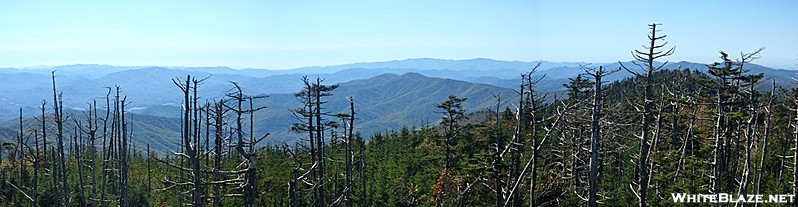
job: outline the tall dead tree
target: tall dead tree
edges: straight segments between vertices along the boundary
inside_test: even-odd
[[[524,122],[522,118],[525,113],[525,99],[524,101],[525,90],[526,74],[521,74],[520,89],[519,94],[521,98],[519,98],[519,103],[516,114],[516,121],[515,130],[510,142],[504,151],[509,151],[510,155],[510,166],[509,178],[513,179],[520,176],[521,148],[523,147],[524,133]],[[506,201],[512,200],[512,206],[520,206],[522,199],[519,197],[515,196],[515,191],[510,190],[512,187],[512,181],[506,183],[505,189],[508,193],[505,197]],[[508,202],[504,202],[503,207],[509,204]]]
[[[112,91],[111,87],[107,87],[108,90],[105,97],[106,103],[106,114],[103,120],[103,127],[102,134],[103,138],[102,145],[102,157],[103,167],[101,171],[100,200],[98,201],[105,202],[107,182],[110,178],[109,177],[109,167],[113,164],[111,161],[111,157],[113,150],[111,143],[114,143],[108,139],[110,138],[112,140],[114,136],[109,136],[109,133],[108,127],[109,121],[114,122],[110,119],[112,109],[111,104],[111,100],[110,96]],[[115,131],[112,128],[111,132]]]
[[[552,116],[547,119],[553,120],[550,125],[543,127],[545,131],[541,139],[541,142],[551,138],[554,134],[555,130],[560,124],[562,120],[563,115],[567,113],[567,111],[572,109],[576,105],[568,104],[561,102],[562,105],[557,109]],[[518,192],[518,188],[522,182],[534,159],[533,155],[527,162],[517,177],[511,177],[509,190],[508,196],[505,196],[506,198],[503,205],[507,207],[513,199],[513,195]],[[536,146],[538,147],[533,147],[532,150],[539,150],[541,145]]]
[[[354,101],[352,96],[346,98],[349,100],[349,107],[350,111],[349,114],[337,114],[342,120],[344,132],[343,135],[344,135],[343,139],[345,147],[345,182],[343,191],[341,196],[333,203],[339,203],[343,202],[345,206],[352,206],[353,204],[351,199],[351,195],[353,190],[353,181],[354,177],[353,173],[354,167],[354,153],[352,144],[354,136],[353,129],[354,131],[354,122],[355,116]]]
[[[213,153],[214,157],[213,174],[213,180],[221,180],[222,178],[221,170],[222,164],[222,160],[224,156],[225,134],[226,119],[227,109],[223,106],[225,106],[225,99],[222,99],[217,102],[213,104],[214,135],[214,149]],[[214,184],[212,206],[217,207],[221,206],[220,203],[223,197],[221,190],[222,190],[222,186],[219,184]]]
[[[793,195],[798,195],[798,90],[793,89],[793,95],[792,100],[797,108],[793,109],[795,113],[793,124],[793,128],[794,128],[792,132],[793,136],[793,150],[792,148],[793,154],[793,169],[792,175],[793,179],[792,186],[792,191]]]
[[[234,86],[234,90],[226,95],[236,105],[230,106],[225,106],[231,111],[236,114],[236,132],[238,140],[234,147],[240,155],[244,158],[244,163],[242,163],[246,168],[243,187],[241,185],[244,199],[244,206],[255,206],[255,201],[257,198],[258,193],[256,187],[256,169],[255,167],[257,159],[254,148],[261,141],[268,137],[270,133],[267,133],[259,138],[255,138],[254,133],[254,113],[258,111],[266,108],[265,106],[255,107],[253,101],[257,99],[266,98],[266,96],[249,96],[244,94],[240,86],[236,82],[231,82]],[[248,139],[244,137],[243,123],[244,114],[249,114],[250,128]],[[249,102],[249,109],[244,109],[243,106],[245,102]]]
[[[308,133],[308,139],[310,143],[311,167],[309,170],[312,181],[309,182],[313,190],[313,202],[312,206],[326,206],[325,192],[324,188],[325,184],[324,171],[324,149],[325,141],[324,132],[329,128],[330,122],[324,122],[323,116],[329,115],[323,111],[323,105],[327,102],[322,100],[323,97],[332,96],[331,92],[339,86],[337,85],[322,85],[323,79],[317,77],[315,81],[310,80],[304,75],[302,79],[304,87],[300,92],[295,94],[298,101],[304,105],[300,108],[292,110],[293,116],[301,123],[296,123],[292,125],[292,131],[302,133]]]
[[[620,69],[606,71],[601,65],[598,69],[582,67],[586,73],[594,78],[594,89],[593,87],[594,94],[592,108],[591,139],[590,143],[589,180],[589,198],[588,205],[593,207],[598,206],[598,199],[599,167],[600,163],[599,158],[599,154],[601,142],[601,122],[602,100],[603,96],[602,89],[602,78],[607,75],[614,73],[620,70]]]
[[[82,124],[74,119],[73,120],[76,124],[73,131],[74,133],[72,137],[72,143],[71,147],[70,152],[71,157],[74,157],[76,165],[75,167],[78,173],[78,186],[76,190],[78,195],[77,196],[77,201],[80,206],[86,206],[85,197],[85,190],[83,168],[82,164],[83,158],[81,154],[82,149],[81,142],[82,134],[77,126]]]
[[[560,155],[563,165],[563,178],[567,180],[570,189],[573,189],[573,195],[587,201],[587,194],[589,189],[583,187],[583,172],[588,172],[588,163],[583,159],[589,157],[586,144],[589,139],[585,137],[587,133],[585,129],[589,129],[587,125],[590,121],[584,118],[590,116],[589,100],[591,95],[590,91],[594,84],[588,79],[582,77],[583,73],[574,78],[570,78],[570,82],[562,85],[567,89],[567,100],[565,100],[563,105],[574,105],[573,109],[563,114],[563,128],[560,141],[561,149]]]
[[[313,94],[315,90],[313,85],[307,77],[303,75],[302,80],[304,88],[299,92],[295,94],[295,96],[299,102],[303,104],[303,107],[292,110],[292,114],[299,122],[292,125],[291,130],[300,133],[308,133],[309,151],[311,162],[311,166],[308,172],[311,178],[310,184],[313,192],[312,197],[313,204],[310,206],[321,206],[318,203],[319,194],[318,185],[320,185],[318,179],[317,161],[319,157],[317,150],[318,149],[316,140],[314,136],[315,128],[313,102]]]
[[[648,36],[649,46],[643,45],[644,51],[635,50],[631,53],[635,60],[640,62],[632,62],[644,72],[640,73],[628,68],[621,63],[622,68],[639,78],[645,79],[642,83],[644,100],[643,101],[643,110],[639,112],[642,114],[640,142],[640,154],[637,166],[638,175],[636,195],[639,197],[639,206],[643,207],[647,206],[647,201],[649,177],[649,172],[647,164],[649,159],[650,147],[649,139],[651,131],[652,116],[652,109],[654,101],[653,90],[654,83],[652,79],[653,73],[661,69],[668,63],[666,62],[657,67],[654,64],[657,59],[672,55],[675,49],[673,47],[667,50],[661,50],[667,45],[667,41],[661,44],[657,43],[663,40],[668,35],[657,36],[657,26],[662,24],[653,23],[648,25],[651,30]]]
[[[724,110],[727,100],[727,90],[730,80],[734,79],[735,74],[740,73],[734,69],[731,62],[728,58],[726,54],[721,52],[721,58],[723,59],[723,63],[715,63],[710,67],[709,72],[711,75],[715,76],[717,95],[715,104],[716,110],[715,114],[716,118],[713,149],[713,160],[711,164],[713,173],[712,180],[712,192],[717,196],[722,190],[722,181],[725,176],[725,173],[722,166],[723,160],[723,146],[726,117]],[[720,204],[716,202],[716,207]]]
[[[202,171],[200,167],[200,156],[198,147],[198,143],[194,141],[192,134],[195,130],[191,127],[195,126],[191,120],[192,115],[195,111],[192,103],[196,100],[192,98],[192,91],[197,90],[196,84],[192,85],[192,83],[197,83],[201,82],[187,75],[185,82],[178,78],[173,79],[173,83],[183,92],[183,110],[182,121],[183,121],[181,138],[183,145],[184,153],[173,153],[178,156],[187,158],[189,163],[187,167],[173,164],[160,160],[156,160],[179,170],[181,172],[188,172],[191,176],[185,182],[181,181],[177,182],[166,180],[171,184],[169,188],[176,186],[191,187],[186,193],[190,193],[191,206],[203,206],[204,202],[202,189],[203,185],[202,175]]]
[[[67,178],[66,168],[65,163],[66,163],[64,149],[64,145],[63,141],[64,135],[63,127],[65,122],[65,118],[63,112],[63,105],[62,94],[58,93],[56,89],[56,85],[55,70],[51,73],[52,75],[53,96],[54,104],[53,102],[54,113],[54,121],[56,125],[56,136],[58,151],[58,175],[60,179],[59,188],[62,192],[59,192],[60,202],[62,206],[70,206],[70,193]]]
[[[764,111],[766,114],[763,139],[762,140],[762,148],[761,155],[759,163],[759,172],[757,173],[756,184],[756,194],[762,194],[762,178],[765,171],[765,163],[768,144],[768,139],[771,132],[772,116],[774,112],[773,103],[774,95],[776,91],[776,84],[775,80],[772,80],[772,87],[769,95],[768,104]]]
[[[97,166],[96,162],[97,158],[97,151],[95,142],[97,138],[98,127],[97,104],[95,99],[92,104],[89,104],[89,107],[86,112],[84,112],[86,119],[87,126],[85,128],[81,125],[78,125],[83,133],[87,135],[89,140],[89,144],[88,148],[90,155],[89,154],[90,159],[88,165],[91,171],[91,185],[92,197],[91,195],[92,206],[98,206],[97,187],[97,183],[96,179],[97,175]]]
[[[33,182],[32,187],[33,185],[32,194],[33,196],[31,206],[37,206],[39,202],[39,174],[43,158],[43,157],[40,151],[38,131],[34,131],[34,141],[35,151],[33,152],[31,157],[33,165]]]
[[[763,72],[758,74],[753,74],[742,77],[742,81],[749,87],[747,91],[749,97],[748,104],[749,119],[745,122],[747,128],[745,134],[746,139],[745,158],[743,174],[740,183],[740,189],[739,191],[742,196],[748,196],[748,188],[750,177],[752,143],[756,138],[756,134],[755,130],[758,118],[758,93],[755,88],[755,87],[764,76]],[[741,53],[741,59],[738,61],[737,66],[741,72],[746,72],[745,66],[752,61],[759,58],[758,54],[764,49],[760,47],[760,49],[752,53],[747,54]],[[747,202],[741,205],[747,206]]]
[[[525,97],[522,93],[521,98],[526,103],[527,107],[526,114],[529,118],[526,122],[527,126],[531,125],[531,132],[530,136],[531,138],[532,166],[530,178],[530,187],[529,192],[530,206],[537,206],[536,192],[537,186],[537,169],[539,156],[539,148],[544,142],[538,143],[538,116],[539,118],[538,110],[540,102],[543,102],[537,96],[535,86],[541,80],[545,77],[545,75],[535,80],[531,79],[533,75],[539,67],[541,63],[537,63],[527,75],[526,83],[527,93]],[[519,118],[523,118],[523,116]]]
[[[502,102],[501,101],[501,96],[496,94],[492,94],[496,100],[495,117],[495,122],[494,129],[495,133],[493,139],[494,139],[493,143],[495,143],[495,151],[493,157],[493,161],[492,165],[493,169],[497,172],[503,172],[503,158],[501,154],[504,149],[504,140],[501,134],[501,130],[500,126],[501,118],[500,111]],[[493,177],[494,181],[493,185],[495,194],[495,201],[497,207],[503,207],[504,195],[502,191],[502,178],[501,173],[495,173]]]
[[[713,153],[713,160],[711,164],[713,173],[711,177],[712,186],[712,192],[716,194],[722,193],[725,187],[727,191],[734,187],[734,180],[739,180],[740,194],[746,194],[749,179],[750,163],[750,147],[753,140],[757,114],[755,97],[757,93],[754,88],[758,80],[762,78],[762,74],[754,75],[745,75],[744,63],[756,58],[758,51],[748,56],[744,54],[743,60],[736,62],[731,60],[726,53],[721,51],[721,62],[716,62],[708,66],[708,71],[713,80],[708,86],[716,90],[715,113],[715,140],[712,147]],[[747,150],[744,160],[745,164],[741,178],[735,179],[729,169],[731,164],[732,172],[736,172],[740,145],[736,137],[745,136],[747,141],[745,146]],[[743,122],[742,117],[735,114],[750,114],[750,119],[746,122],[749,128],[743,132],[742,126]],[[749,94],[748,101],[745,97],[746,86]]]
[[[121,207],[125,207],[129,206],[128,190],[128,171],[129,173],[128,160],[129,152],[128,147],[129,141],[127,124],[126,115],[126,97],[123,97],[119,103],[120,120],[119,123],[122,127],[119,127],[119,133],[121,136],[119,142],[118,158],[119,174],[119,202]],[[119,87],[117,87],[117,99],[119,99]]]

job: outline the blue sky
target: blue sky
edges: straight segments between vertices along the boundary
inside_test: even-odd
[[[766,47],[757,63],[778,68],[798,68],[798,1],[495,1],[442,0],[428,1],[247,1],[140,1],[0,1],[0,67],[21,67],[45,65],[88,64],[186,66],[222,66],[276,69],[427,57],[449,59],[489,58],[503,60],[531,61],[535,60],[601,62],[627,61],[631,59],[630,51],[646,43],[647,23],[664,23],[661,27],[671,45],[677,48],[670,61],[715,62],[721,49],[734,55]]]

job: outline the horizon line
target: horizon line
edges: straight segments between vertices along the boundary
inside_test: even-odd
[[[607,65],[622,62],[633,62],[634,60],[621,61],[601,62],[573,61],[560,61],[540,60],[542,59],[528,61],[522,60],[506,60],[481,57],[460,59],[423,57],[419,57],[415,58],[411,58],[373,61],[361,61],[345,63],[325,65],[313,65],[279,69],[258,67],[222,65],[194,66],[166,65],[121,65],[98,63],[78,63],[58,65],[45,65],[23,66],[0,66],[0,69],[38,70],[45,69],[50,69],[58,67],[81,66],[96,66],[119,67],[140,67],[183,68],[224,68],[236,70],[270,70],[274,71],[293,70],[309,68],[319,68],[332,67],[359,64],[385,63],[418,60],[456,61],[463,61],[484,60],[502,62],[513,62],[534,64],[538,62],[559,63],[571,63],[591,65]],[[683,60],[679,60],[677,61],[656,61],[659,63],[675,63],[684,62],[700,64],[712,64],[697,61]],[[750,63],[751,64],[757,65],[774,69],[789,70],[798,70],[798,68],[790,68],[770,66],[762,64]]]

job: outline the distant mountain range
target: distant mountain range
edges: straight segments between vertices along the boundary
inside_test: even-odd
[[[354,96],[356,111],[356,130],[366,136],[376,132],[399,128],[434,124],[440,120],[441,115],[436,113],[436,105],[446,100],[449,95],[469,98],[463,105],[470,113],[496,107],[496,102],[492,95],[497,95],[504,98],[502,107],[509,107],[518,100],[513,90],[484,84],[472,83],[457,80],[427,77],[416,73],[408,73],[403,75],[385,74],[366,79],[341,83],[339,88],[333,91],[333,96],[327,97],[326,109],[333,113],[348,111],[348,101],[345,97]],[[180,106],[163,105],[158,107],[147,107],[131,110],[130,122],[134,137],[134,141],[140,147],[150,143],[155,150],[166,152],[174,147],[179,140]],[[263,134],[267,132],[272,134],[267,141],[271,143],[293,142],[302,135],[290,131],[291,124],[297,121],[289,110],[302,107],[292,94],[272,94],[267,98],[255,103],[256,106],[267,106],[267,108],[255,114],[256,133]],[[0,125],[0,140],[4,137],[8,140],[16,135],[18,120],[9,120]],[[79,110],[69,110],[70,115],[77,118],[83,117]],[[37,126],[31,118],[26,118],[25,125]],[[25,112],[29,114],[39,114],[36,110]],[[179,91],[173,93],[179,95]],[[132,101],[133,96],[129,96]]]
[[[256,131],[272,133],[271,142],[289,142],[301,136],[287,131],[295,120],[288,111],[300,106],[292,94],[302,89],[300,78],[304,76],[324,78],[326,84],[340,84],[340,88],[334,91],[327,108],[332,112],[343,112],[348,105],[344,97],[353,96],[358,110],[357,130],[365,135],[404,126],[419,126],[439,122],[440,115],[435,113],[435,104],[443,102],[450,94],[469,98],[464,106],[470,111],[479,111],[496,104],[492,94],[502,95],[506,107],[512,107],[512,101],[516,96],[514,90],[520,82],[520,74],[527,72],[537,63],[541,65],[534,77],[543,77],[535,89],[539,92],[556,92],[564,90],[562,86],[569,79],[583,72],[579,67],[588,63],[535,61],[531,62],[501,61],[488,59],[446,60],[424,58],[403,60],[330,66],[307,67],[285,70],[235,69],[224,67],[169,67],[135,66],[79,65],[18,69],[12,68],[0,69],[0,124],[0,140],[16,130],[15,118],[21,106],[27,114],[38,114],[42,100],[52,101],[51,71],[56,70],[58,90],[62,91],[66,107],[77,112],[85,108],[92,99],[102,100],[107,92],[106,87],[119,86],[131,102],[130,112],[137,115],[131,116],[131,122],[140,143],[174,139],[179,123],[181,97],[180,91],[172,82],[171,78],[184,78],[189,74],[195,77],[207,78],[200,87],[200,97],[208,99],[219,98],[231,88],[230,80],[239,83],[247,94],[265,94],[270,96],[255,104],[269,107],[256,114]],[[747,68],[753,73],[763,73],[785,87],[796,87],[791,78],[798,77],[796,71],[770,68],[760,65],[750,64]],[[701,63],[673,62],[663,67],[669,69],[688,69],[706,72],[707,66]],[[621,71],[604,79],[610,81],[620,80],[632,76],[627,71]],[[592,64],[593,67],[617,68],[621,65],[617,63]],[[159,148],[168,149],[169,142],[162,142]],[[623,63],[628,67],[637,67],[630,63]]]

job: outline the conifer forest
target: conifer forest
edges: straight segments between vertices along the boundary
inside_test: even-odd
[[[136,141],[140,134],[153,133],[142,127],[131,127],[129,104],[140,98],[126,95],[125,85],[112,85],[100,90],[104,94],[78,110],[64,107],[64,100],[72,96],[59,87],[59,71],[53,71],[37,110],[20,110],[13,129],[6,131],[0,150],[0,206],[316,206],[641,206],[675,206],[695,204],[674,203],[672,193],[749,195],[798,194],[798,90],[793,83],[780,82],[748,68],[761,57],[763,49],[718,52],[716,62],[690,68],[668,67],[668,57],[678,52],[679,42],[667,42],[667,28],[651,23],[637,32],[648,40],[638,48],[628,48],[634,61],[616,63],[614,67],[585,64],[556,92],[540,92],[539,64],[529,65],[526,73],[510,74],[518,78],[512,94],[493,94],[486,109],[468,110],[463,105],[474,100],[454,95],[437,101],[432,109],[439,119],[424,125],[403,126],[368,134],[360,132],[362,102],[363,96],[337,93],[340,85],[327,83],[324,76],[308,76],[292,80],[302,85],[291,97],[302,107],[276,109],[290,112],[292,118],[277,121],[290,124],[289,130],[295,141],[268,141],[284,135],[256,129],[258,111],[276,107],[264,104],[272,96],[246,93],[245,84],[229,81],[229,89],[210,98],[200,95],[207,77],[188,75],[172,77],[171,96],[180,98],[179,137],[148,143]],[[345,110],[329,110],[328,103],[333,95],[347,97]],[[150,143],[173,146],[164,151],[151,150]],[[621,74],[627,78],[609,81],[605,78]]]

